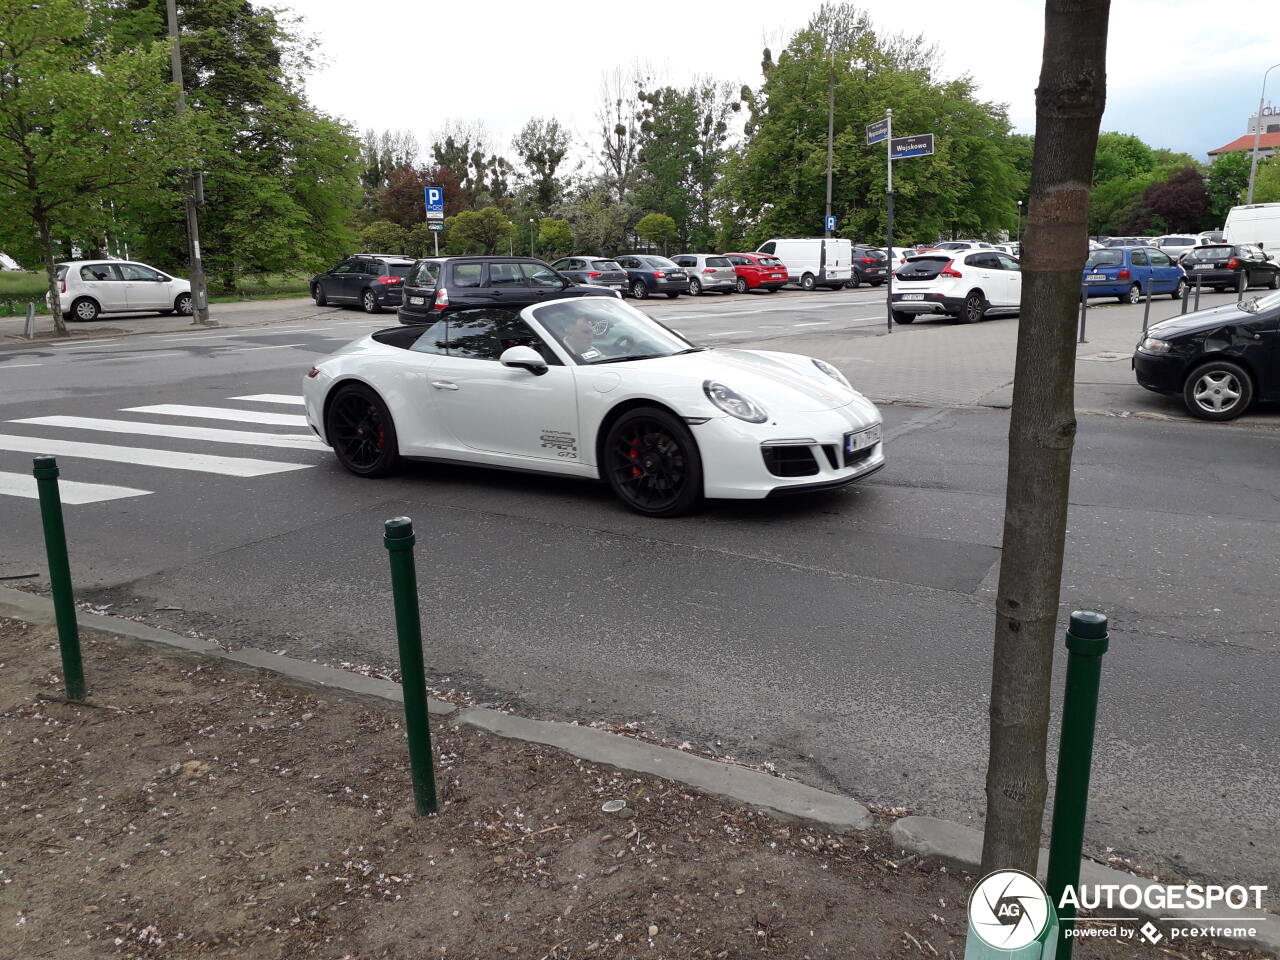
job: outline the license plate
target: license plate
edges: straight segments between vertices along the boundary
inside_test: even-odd
[[[916,294],[905,294],[901,296],[901,299],[905,301],[920,301],[924,299],[924,294],[914,293]]]
[[[422,305],[426,302],[424,297],[411,296],[409,299],[409,303],[412,305]]]
[[[1198,264],[1193,268],[1196,270],[1207,270],[1214,269],[1215,265],[1211,264]]]
[[[1106,275],[1102,273],[1091,273],[1086,276],[1086,279],[1094,281],[1100,280],[1104,280],[1108,279]]]
[[[874,445],[881,440],[881,424],[860,431],[844,434],[844,453],[850,454]]]

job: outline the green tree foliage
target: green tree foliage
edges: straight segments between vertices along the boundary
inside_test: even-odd
[[[1137,176],[1150,173],[1156,167],[1156,160],[1152,149],[1135,135],[1112,132],[1100,133],[1094,167],[1093,182],[1096,187],[1118,180],[1131,180]]]
[[[546,120],[538,118],[530,119],[512,141],[512,147],[525,169],[524,176],[531,190],[531,201],[538,212],[547,213],[563,197],[564,185],[560,175],[560,169],[568,153],[572,141],[569,131],[554,118]]]
[[[1208,208],[1207,214],[1208,226],[1222,227],[1231,207],[1242,203],[1246,194],[1250,168],[1250,157],[1248,152],[1236,151],[1217,156],[1210,168],[1205,184]]]
[[[1255,180],[1255,186],[1253,199],[1255,203],[1263,203],[1280,202],[1280,161],[1273,159],[1260,161]]]
[[[178,5],[184,78],[190,105],[203,133],[199,164],[205,172],[206,207],[201,212],[202,246],[212,283],[223,290],[232,290],[241,275],[323,266],[350,249],[355,238],[348,225],[360,198],[360,143],[344,124],[315,110],[304,97],[303,80],[310,67],[307,43],[296,34],[296,26],[270,9],[253,6],[248,0],[180,0]],[[127,212],[138,228],[133,244],[139,254],[163,265],[184,261],[186,256],[185,226],[180,205],[153,202],[136,205]],[[143,32],[162,39],[166,32],[163,0],[130,0],[117,6],[116,39]]]
[[[374,194],[368,210],[375,219],[392,221],[408,229],[425,220],[425,189],[431,185],[442,188],[446,214],[464,209],[461,185],[449,170],[439,167],[399,167],[388,172],[386,185]]]
[[[637,234],[647,240],[662,247],[665,254],[671,241],[675,240],[677,236],[677,227],[673,218],[665,214],[657,213],[650,213],[640,219],[635,228]]]
[[[825,4],[775,61],[765,50],[763,83],[757,90],[745,89],[747,146],[741,158],[729,164],[720,189],[730,207],[725,232],[751,246],[770,236],[812,235],[821,230],[825,199],[828,82],[835,82],[833,210],[842,220],[841,234],[857,239],[879,238],[885,232],[885,146],[865,144],[865,126],[884,118],[884,108],[893,106],[895,134],[934,132],[936,156],[894,163],[896,235],[920,240],[949,235],[985,235],[1014,227],[1017,194],[1026,187],[1014,160],[1025,163],[1026,141],[1010,142],[1010,127],[1002,106],[979,101],[969,77],[944,83],[933,80],[934,50],[917,37],[880,37],[873,32],[867,13],[848,3]]]
[[[112,52],[91,30],[89,14],[103,11],[81,0],[0,0],[0,240],[30,238],[33,234],[47,273],[57,332],[66,334],[55,285],[55,236],[102,237],[111,202],[156,191],[156,185],[170,182],[173,170],[194,157],[196,146],[190,119],[175,116],[176,89],[164,79],[168,52],[165,43],[146,43],[125,52]]]
[[[643,109],[638,94],[649,84],[644,69],[636,65],[629,73],[617,68],[607,73],[602,83],[600,105],[596,116],[600,139],[600,158],[606,183],[618,204],[627,202],[633,183],[633,173],[636,166]]]
[[[361,142],[360,155],[361,172],[360,179],[367,192],[372,195],[387,185],[393,172],[406,168],[412,168],[416,163],[419,151],[417,138],[409,131],[384,131],[377,133],[372,129],[367,129]]]
[[[466,254],[470,253],[495,254],[506,249],[515,232],[514,224],[495,206],[489,206],[477,211],[464,211],[455,216],[446,218],[444,231],[446,252],[453,254]]]
[[[510,199],[514,170],[510,162],[491,148],[489,135],[481,123],[465,124],[455,122],[449,125],[437,136],[432,145],[432,156],[437,167],[446,169],[460,182],[462,206],[459,212],[479,209],[486,206],[504,206]]]
[[[572,250],[574,238],[570,223],[566,220],[550,218],[541,218],[538,225],[537,248],[544,257],[555,258],[568,254]]]
[[[388,221],[378,221],[368,225],[359,233],[359,243],[363,251],[390,254],[407,252],[409,244],[409,232],[398,224]]]
[[[1160,231],[1189,232],[1200,230],[1205,222],[1208,205],[1204,179],[1196,167],[1186,166],[1161,181],[1154,183],[1142,194],[1142,206],[1150,216],[1151,226]]]
[[[431,256],[435,249],[436,241],[432,239],[436,232],[431,230],[428,223],[422,222],[413,225],[406,232],[407,237],[405,251],[410,256],[416,258]]]
[[[575,251],[608,255],[617,255],[627,247],[626,232],[636,215],[634,207],[627,201],[619,203],[615,197],[612,184],[607,176],[584,183],[570,205],[570,221],[573,226]]]

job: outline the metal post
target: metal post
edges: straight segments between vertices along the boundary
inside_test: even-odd
[[[1195,297],[1193,310],[1197,312],[1200,308],[1200,298],[1203,278],[1201,274],[1197,273],[1195,287]]]
[[[193,323],[197,325],[209,325],[207,284],[202,262],[197,211],[197,197],[203,199],[203,181],[201,172],[197,171],[189,178],[185,201],[186,220],[191,264],[191,291],[193,311]],[[168,35],[171,41],[171,69],[173,81],[178,88],[177,112],[180,117],[186,110],[185,91],[182,72],[176,0],[166,0],[167,8]]]
[[[33,473],[36,480],[41,512],[51,588],[57,624],[67,699],[73,701],[83,701],[86,694],[76,615],[58,481],[59,471],[54,456],[35,457]]]
[[[434,256],[439,257],[438,241],[439,231],[432,230]]]
[[[24,326],[24,338],[29,340],[34,338],[35,332],[35,326],[36,306],[33,301],[29,301],[27,307],[26,318]]]
[[[1180,313],[1185,314],[1188,309],[1192,286],[1188,283],[1183,283],[1183,291],[1181,299],[1181,306]]]
[[[529,218],[530,228],[530,257],[535,258],[535,222],[533,218]]]
[[[419,815],[435,814],[438,810],[430,737],[416,577],[412,550],[416,540],[409,517],[400,517],[385,521],[384,544],[389,552],[401,671],[401,679],[416,809]]]
[[[1237,278],[1237,304],[1243,299],[1248,286],[1247,275],[1247,268],[1242,268]]]
[[[1152,289],[1154,285],[1154,281],[1149,281],[1148,283],[1144,305],[1144,310],[1142,330],[1145,338],[1149,323],[1149,316],[1152,294]]]
[[[1086,317],[1088,306],[1087,299],[1087,290],[1082,290],[1078,326],[1078,343],[1087,343],[1086,336]]]
[[[1076,911],[1074,904],[1061,904],[1065,888],[1078,886],[1096,720],[1102,658],[1109,646],[1106,616],[1095,612],[1077,611],[1072,613],[1065,643],[1068,655],[1046,887],[1046,891],[1057,908],[1060,924],[1057,960],[1070,960],[1073,941],[1065,932]]]
[[[1019,199],[1017,202],[1017,214],[1018,216],[1017,223],[1016,242],[1020,245],[1021,222],[1021,212],[1023,201]]]
[[[891,268],[886,279],[887,332],[892,334],[893,326],[892,306],[893,272],[892,265],[894,260],[893,249],[893,203],[894,197],[892,177],[892,109],[886,109],[886,141],[887,189],[887,241],[889,260]]]
[[[1265,103],[1265,93],[1267,78],[1271,71],[1280,65],[1275,63],[1264,72],[1264,76],[1255,129],[1255,138],[1252,151],[1251,164],[1248,186],[1246,204],[1253,204],[1254,187],[1258,162],[1258,155],[1262,123],[1262,113]]]

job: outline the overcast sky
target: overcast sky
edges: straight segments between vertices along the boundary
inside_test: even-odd
[[[274,0],[269,5],[292,9],[319,43],[319,67],[307,86],[316,107],[344,118],[359,129],[407,129],[416,134],[426,153],[432,135],[447,118],[481,119],[502,146],[531,116],[557,117],[584,139],[595,140],[594,117],[604,72],[640,60],[677,85],[699,74],[757,86],[762,48],[767,44],[776,54],[819,6],[817,0],[737,0],[667,4],[533,3],[523,0],[473,0],[469,3],[437,3],[426,0]],[[1256,110],[1265,69],[1280,59],[1273,29],[1243,29],[1238,16],[1208,16],[1214,5],[1203,0],[1113,0],[1109,36],[1107,108],[1102,129],[1136,134],[1153,146],[1189,152],[1198,158],[1246,132],[1248,117]],[[985,5],[958,4],[951,0],[882,1],[867,7],[878,30],[922,35],[941,49],[943,75],[972,74],[984,98],[1007,104],[1015,130],[1034,133],[1034,89],[1038,78],[1043,35],[1043,3],[1036,0],[1003,0]],[[1280,72],[1272,73],[1268,101],[1280,103]]]

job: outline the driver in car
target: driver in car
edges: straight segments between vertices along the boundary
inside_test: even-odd
[[[595,344],[595,332],[598,319],[591,316],[590,312],[575,305],[571,308],[567,305],[556,313],[562,314],[554,318],[558,328],[557,332],[563,345],[579,359],[589,361],[599,358],[600,353]]]

